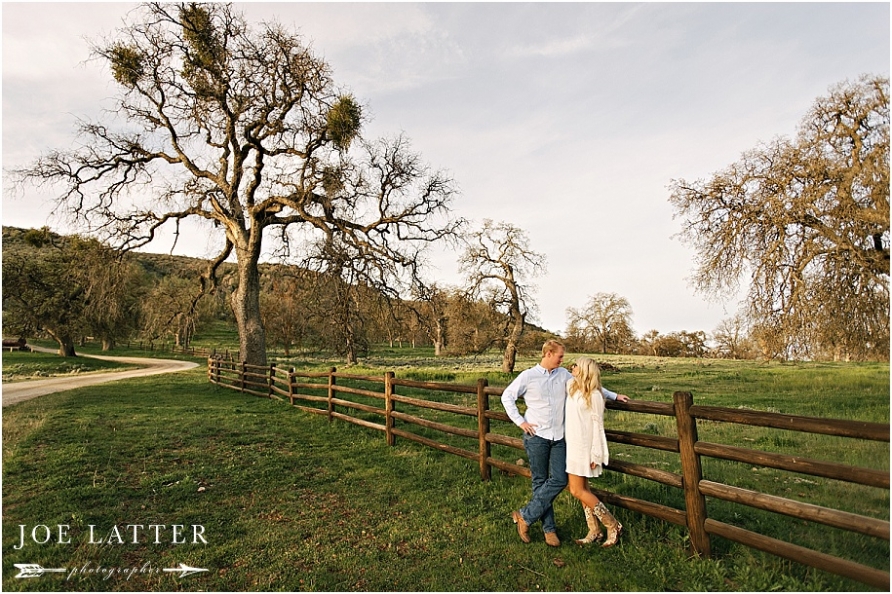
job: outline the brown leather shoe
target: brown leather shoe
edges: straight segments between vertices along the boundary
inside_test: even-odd
[[[553,547],[558,547],[562,544],[560,540],[555,532],[546,532],[544,533],[546,544]]]
[[[519,511],[512,511],[512,520],[517,526],[518,533],[521,539],[525,543],[530,543],[529,527],[523,518]]]

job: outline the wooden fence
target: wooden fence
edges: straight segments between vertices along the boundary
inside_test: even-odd
[[[706,517],[706,496],[890,541],[890,525],[888,521],[775,496],[704,479],[701,463],[704,456],[832,479],[888,490],[891,482],[889,472],[698,440],[697,420],[780,429],[888,443],[890,438],[889,424],[819,418],[727,408],[695,405],[691,393],[675,392],[672,404],[634,400],[626,403],[608,402],[608,408],[676,418],[677,438],[620,431],[606,431],[608,441],[679,454],[681,474],[629,462],[612,460],[606,469],[681,489],[684,497],[684,510],[593,488],[596,496],[612,504],[687,528],[693,553],[707,558],[711,553],[710,537],[715,535],[756,549],[886,590],[891,586],[888,572],[753,532]],[[503,388],[488,386],[485,378],[472,385],[415,381],[396,378],[392,371],[379,376],[352,375],[336,372],[304,373],[275,366],[261,367],[214,358],[208,360],[208,378],[211,383],[254,395],[285,400],[298,409],[382,431],[389,446],[399,437],[478,462],[481,479],[490,480],[492,468],[530,477],[527,467],[495,458],[492,454],[493,444],[523,450],[522,439],[491,431],[491,421],[511,422],[506,413],[490,409],[490,397],[502,395]],[[476,419],[476,427],[450,425],[397,410],[401,404]],[[443,443],[396,426],[396,422],[470,439],[477,445],[473,450]],[[477,401],[474,406],[416,398],[396,393],[402,387],[437,395],[465,394],[464,400]],[[377,391],[338,384],[338,380],[382,386]],[[382,419],[378,422],[348,414],[345,409]],[[359,396],[383,406],[346,399],[348,395]]]

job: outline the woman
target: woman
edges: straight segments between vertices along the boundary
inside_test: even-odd
[[[602,546],[609,547],[615,545],[623,528],[603,504],[589,489],[588,478],[601,476],[603,466],[609,462],[607,443],[603,422],[605,402],[602,390],[599,367],[592,359],[581,356],[571,368],[573,377],[567,384],[566,416],[565,435],[567,452],[566,457],[566,469],[568,477],[568,487],[572,495],[582,503],[590,533],[585,538],[576,540],[577,544],[586,544],[603,538],[598,520],[607,528],[607,538]],[[625,396],[622,401],[628,400]]]

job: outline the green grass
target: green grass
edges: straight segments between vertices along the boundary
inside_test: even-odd
[[[83,373],[105,371],[118,371],[132,368],[133,366],[116,362],[79,357],[73,358],[63,358],[51,353],[14,351],[2,353],[2,379],[4,383],[9,382]]]
[[[163,349],[160,344],[155,349],[149,349],[144,342],[140,349],[137,342],[131,342],[129,348],[126,343],[107,351],[102,350],[101,345],[98,341],[87,341],[82,345],[78,345],[74,348],[78,356],[66,359],[73,362],[82,363],[94,361],[83,355],[95,355],[113,357],[143,357],[194,361],[203,364],[207,362],[207,356],[193,356],[188,352],[170,350],[170,345]],[[51,340],[37,339],[29,339],[29,344],[56,349],[59,345]],[[109,366],[122,364],[116,363],[108,363]]]
[[[713,538],[714,560],[688,560],[685,530],[620,508],[613,510],[626,527],[619,546],[606,550],[567,543],[586,532],[580,506],[565,492],[555,502],[562,548],[548,548],[535,527],[533,544],[521,544],[508,514],[528,499],[529,481],[495,472],[492,482],[481,482],[475,463],[402,440],[389,449],[381,433],[294,410],[282,403],[210,386],[203,370],[135,380],[46,396],[3,409],[3,590],[186,590],[549,591],[864,590],[864,585]],[[620,373],[605,374],[605,385],[639,399],[669,401],[674,390],[694,391],[696,401],[800,414],[817,407],[835,417],[888,421],[889,365],[774,365],[616,358]],[[726,464],[706,470],[712,480],[727,478],[777,490],[824,492],[830,500],[888,519],[888,490],[870,502],[828,481],[784,484],[773,472]],[[85,543],[88,525],[105,526],[133,524],[202,524],[209,544],[131,544],[98,546]],[[45,567],[175,567],[179,562],[211,571],[179,580],[169,574],[121,576],[78,575],[69,580],[53,574],[30,580],[15,579],[14,563],[37,563]],[[832,550],[845,549],[860,562],[888,569],[889,544],[818,526]],[[668,488],[609,472],[594,486],[674,506],[681,495]],[[446,365],[420,360],[396,375],[441,381],[471,381],[477,376],[457,360]],[[720,508],[710,501],[710,516],[771,534],[791,525],[744,508]],[[18,524],[70,525],[71,544],[28,544],[18,552]],[[612,411],[608,425],[674,436],[674,428],[658,417]],[[800,436],[777,439],[746,429],[746,437],[767,450],[810,448],[815,455],[829,446]],[[611,454],[640,463],[671,464],[656,451],[611,446]],[[854,453],[835,445],[842,460],[865,458],[874,467],[888,468],[888,443],[875,452]],[[357,373],[395,367],[384,363],[350,369]],[[491,373],[491,384],[504,385],[500,374]],[[523,454],[515,450],[502,453],[512,461]],[[308,361],[321,368],[329,363],[321,358]]]
[[[620,370],[604,374],[605,385],[639,400],[670,402],[676,389],[694,392],[696,403],[812,416],[889,422],[889,364],[800,363],[768,364],[759,362],[670,359],[643,357],[595,356]],[[889,519],[889,491],[843,482],[726,461],[703,458],[705,479],[810,503],[884,519]],[[889,444],[703,421],[698,424],[701,440],[889,471]],[[709,517],[780,539],[888,571],[889,543],[711,499],[707,502]],[[420,359],[397,376],[422,380],[472,383],[482,375],[489,377],[491,385],[505,385],[512,376],[466,371],[471,362]],[[595,485],[615,492],[684,509],[682,491],[628,476],[609,472]],[[676,433],[674,418],[615,411],[608,414],[608,428],[674,437]],[[611,447],[612,458],[681,473],[678,455],[614,443]],[[437,414],[400,404],[399,410],[471,429],[476,421],[445,414]],[[414,427],[413,432],[458,447],[474,450],[476,446],[468,440]],[[427,395],[400,387],[399,392],[474,407],[474,395]],[[347,373],[374,374],[389,367],[388,362],[368,358],[358,367],[346,369]],[[494,457],[513,462],[521,452],[494,445]],[[712,550],[723,557],[735,550],[729,542],[714,537]],[[380,416],[351,412],[355,416],[381,423]],[[380,402],[351,395],[348,399],[381,406]],[[513,426],[504,426],[493,430],[512,435]],[[375,390],[376,386],[353,382],[356,387]],[[297,368],[311,367],[313,361],[303,360]],[[492,407],[500,409],[496,398]]]

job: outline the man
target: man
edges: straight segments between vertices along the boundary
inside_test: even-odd
[[[566,447],[564,437],[564,410],[567,393],[567,383],[573,375],[561,366],[565,350],[563,345],[555,340],[549,340],[543,345],[541,362],[534,367],[521,372],[504,390],[501,399],[504,407],[511,420],[524,431],[523,442],[529,461],[532,478],[532,498],[522,509],[512,512],[512,519],[517,525],[519,536],[524,543],[530,543],[529,526],[541,520],[546,542],[550,546],[561,546],[557,535],[552,502],[568,483],[566,471]],[[606,398],[623,402],[627,402],[629,397],[601,388]],[[527,407],[525,415],[520,414],[516,402],[519,396],[524,396]]]

